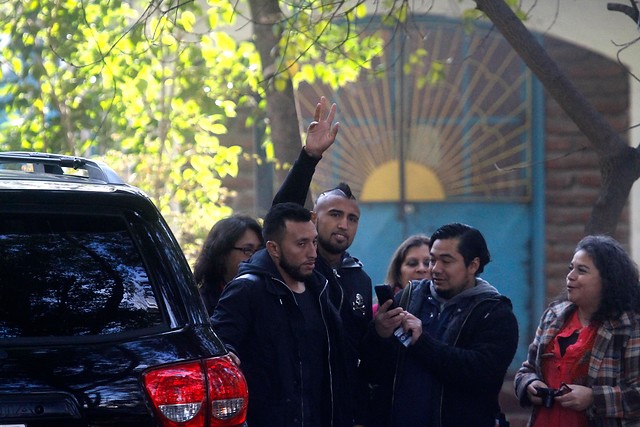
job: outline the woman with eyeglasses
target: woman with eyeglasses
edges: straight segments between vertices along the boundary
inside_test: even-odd
[[[265,246],[262,234],[262,228],[255,219],[245,215],[236,214],[218,221],[210,230],[194,266],[194,275],[201,296],[210,315],[212,314],[223,289],[237,274],[240,263],[247,260],[258,250]]]
[[[428,236],[421,234],[417,234],[409,237],[401,243],[392,256],[388,269],[386,279],[386,283],[393,287],[394,294],[402,290],[406,286],[409,281],[414,280],[430,279],[431,277],[429,270],[430,250],[430,241]]]
[[[392,256],[387,272],[385,283],[390,286],[395,294],[403,290],[409,281],[414,280],[430,279],[431,277],[429,270],[430,250],[430,241],[428,236],[421,234],[417,234],[409,237],[400,244]],[[373,314],[376,314],[379,305],[385,301],[379,301],[373,305]]]

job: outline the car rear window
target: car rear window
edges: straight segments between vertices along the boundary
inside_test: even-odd
[[[125,218],[117,215],[56,215],[35,213],[37,214],[0,214],[0,338],[89,336],[113,334],[154,327],[163,323],[161,314],[141,256],[129,232]]]

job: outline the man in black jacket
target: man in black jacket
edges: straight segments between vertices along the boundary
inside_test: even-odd
[[[321,193],[317,198],[314,208],[317,218],[316,222],[318,234],[318,258],[315,268],[328,279],[331,293],[331,300],[340,312],[352,346],[357,348],[367,329],[368,324],[372,318],[372,284],[360,261],[347,252],[355,237],[358,227],[360,212],[358,204],[348,185],[342,182],[336,187]],[[327,99],[322,96],[314,115],[314,121],[310,124],[307,134],[306,144],[275,197],[272,203],[291,202],[304,205],[315,168],[324,153],[334,142],[338,132],[339,124],[333,122],[337,106],[333,103],[327,112]]]
[[[491,258],[484,238],[478,230],[465,224],[453,223],[441,227],[431,235],[430,266],[432,280],[411,281],[411,294],[406,307],[390,308],[392,300],[381,305],[366,339],[363,362],[377,378],[379,399],[372,409],[377,412],[369,426],[418,427],[494,427],[499,410],[498,397],[506,371],[515,354],[518,340],[518,328],[510,300],[501,294],[492,286],[478,276]],[[398,329],[412,334],[403,345],[394,332]],[[396,304],[407,299],[408,290],[396,295]]]
[[[267,248],[257,251],[248,262],[241,264],[238,275],[225,287],[211,319],[217,333],[227,348],[239,357],[241,368],[247,380],[250,398],[247,421],[251,427],[308,427],[352,427],[352,418],[344,346],[343,332],[339,315],[329,300],[326,279],[315,270],[317,232],[309,211],[301,206],[291,203],[275,204],[265,216],[263,233]]]
[[[321,193],[315,202],[314,211],[317,215],[316,223],[318,234],[318,257],[315,269],[329,280],[330,299],[340,313],[348,338],[348,351],[351,361],[350,375],[354,388],[353,392],[355,418],[354,423],[360,425],[365,412],[364,402],[367,392],[366,382],[360,376],[358,370],[360,345],[372,318],[372,283],[361,262],[347,252],[355,237],[358,227],[360,212],[358,204],[348,185],[342,182],[336,187]],[[306,144],[275,197],[273,203],[290,202],[304,205],[315,169],[323,154],[334,142],[340,125],[333,122],[336,111],[336,104],[332,104],[327,110],[328,101],[322,96],[314,114],[314,120],[308,128]]]

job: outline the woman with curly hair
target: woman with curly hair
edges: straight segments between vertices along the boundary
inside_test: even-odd
[[[577,427],[586,426],[640,426],[640,289],[638,268],[618,242],[609,236],[596,235],[583,238],[576,247],[566,279],[566,291],[560,299],[552,303],[543,314],[534,339],[529,348],[528,357],[516,375],[514,382],[516,394],[522,406],[534,405],[529,425],[534,427],[547,426]]]
[[[212,227],[206,238],[202,249],[194,265],[194,276],[209,315],[212,314],[223,289],[236,275],[240,263],[247,260],[258,250],[265,246],[261,227],[255,219],[245,215],[236,214],[219,221]]]

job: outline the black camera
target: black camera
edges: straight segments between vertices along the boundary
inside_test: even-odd
[[[571,390],[567,385],[563,383],[561,388],[557,389],[553,388],[538,387],[534,387],[537,392],[537,396],[541,398],[544,408],[552,408],[556,396],[561,396],[567,393]]]

